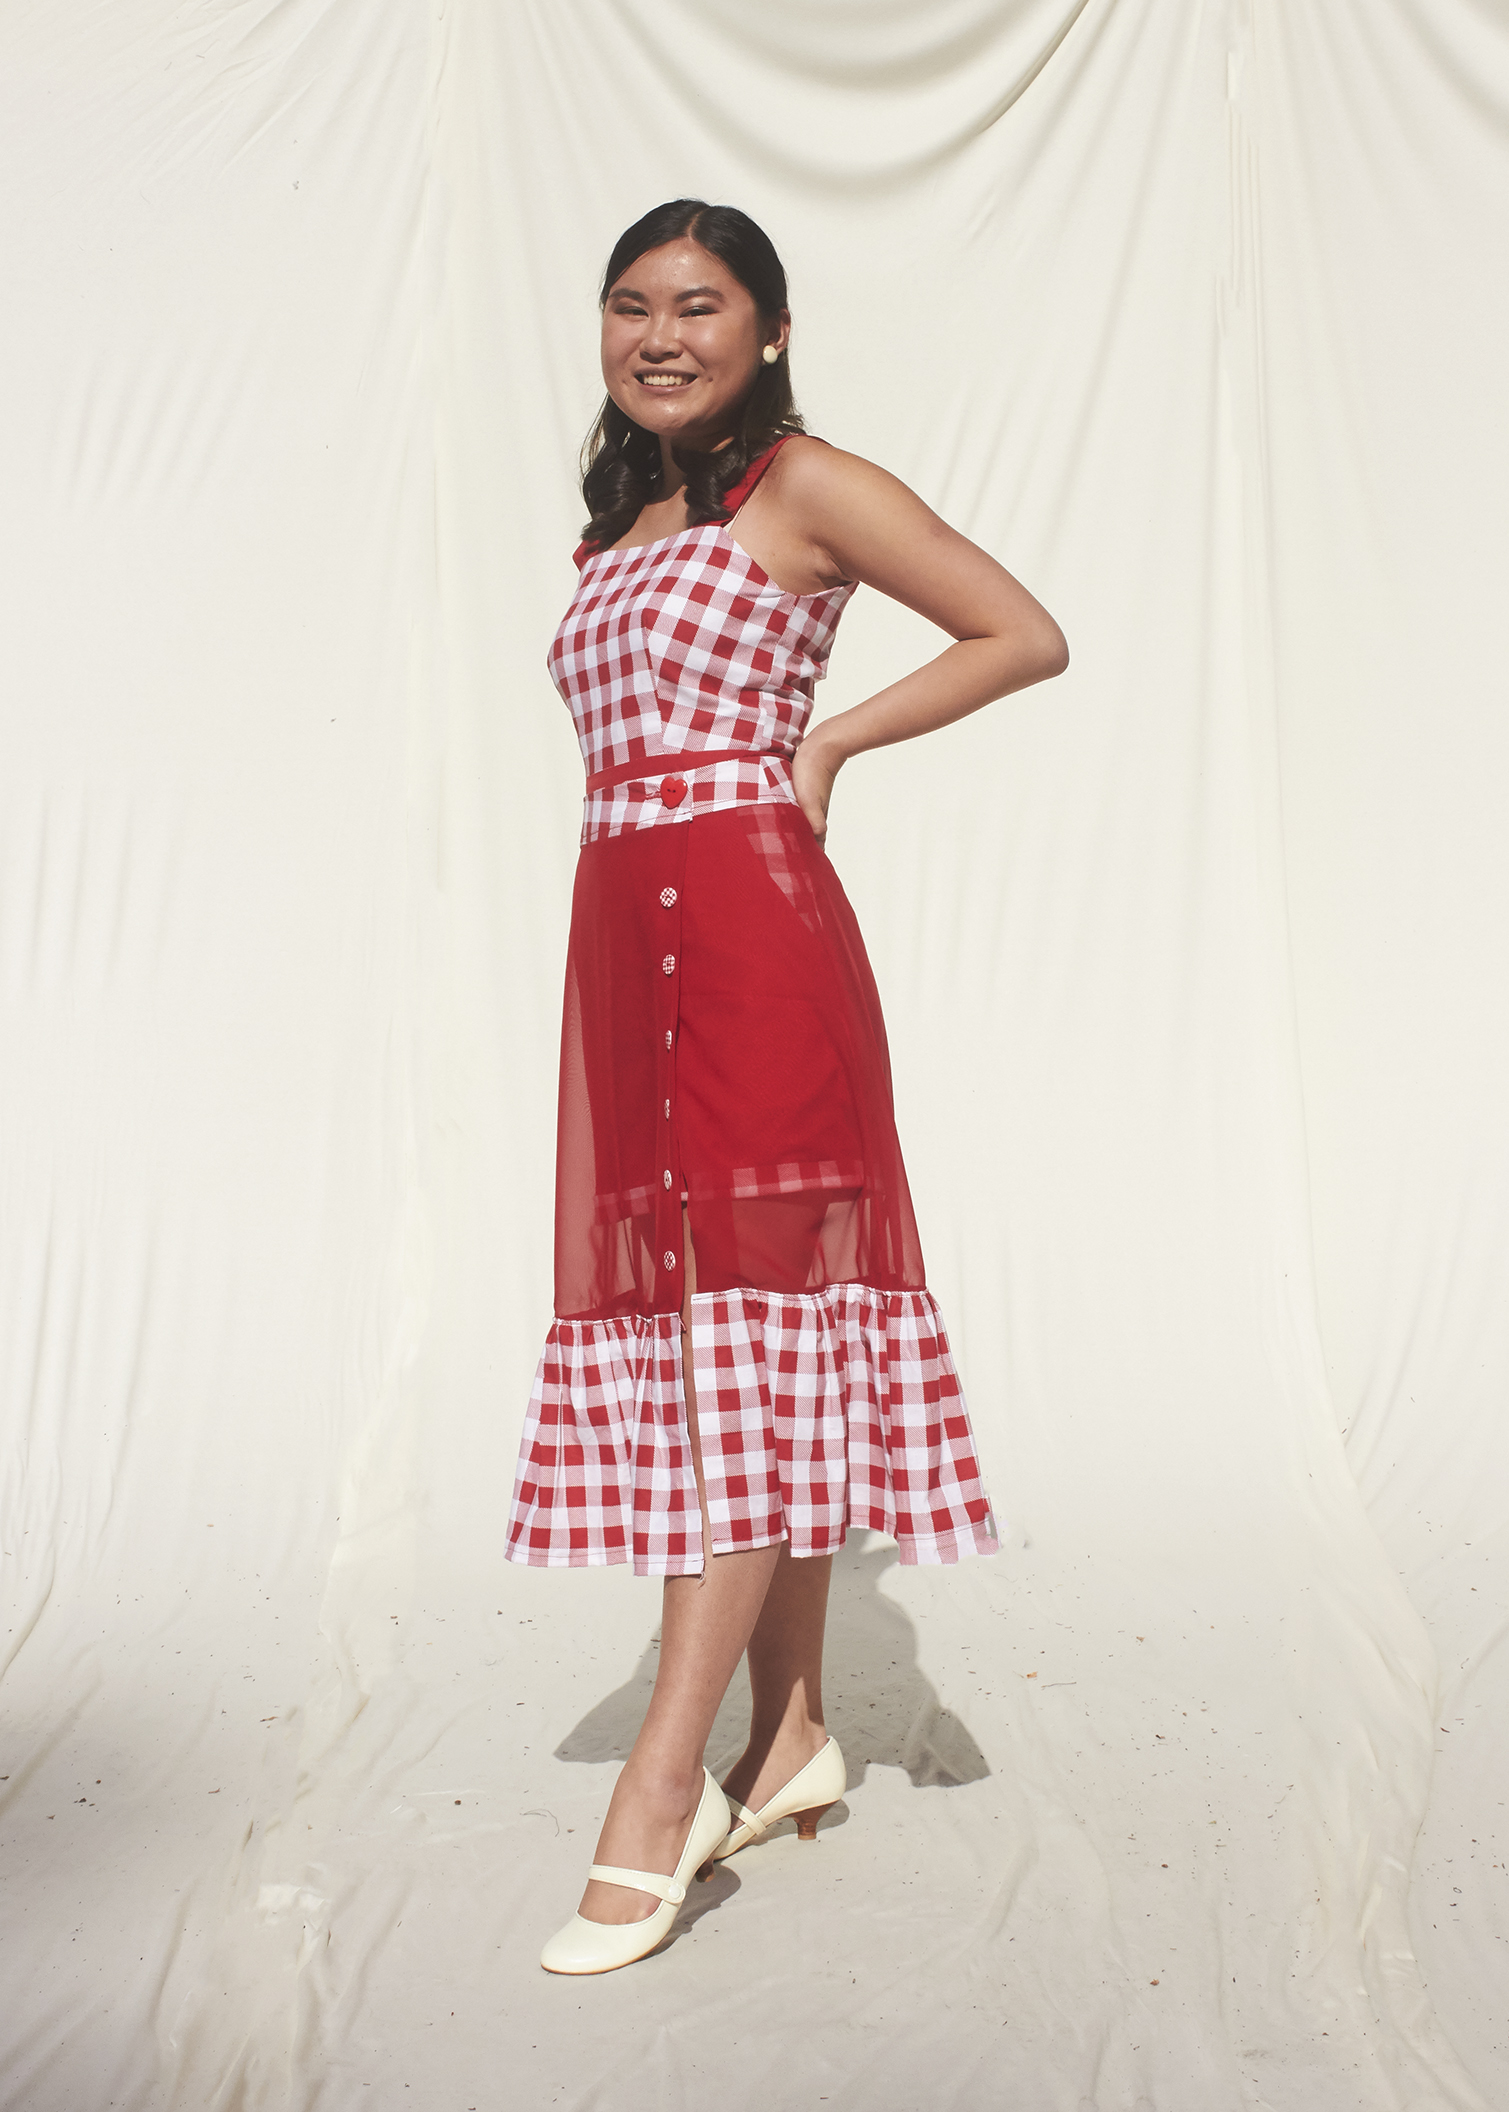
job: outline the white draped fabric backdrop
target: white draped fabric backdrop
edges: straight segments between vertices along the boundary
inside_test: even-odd
[[[1509,725],[1502,668],[1509,17],[1485,0],[233,0],[12,0],[1,10],[0,1353],[4,1549],[0,2097],[8,2112],[758,2108],[876,2112],[1464,2112],[1508,2105],[1509,1127]],[[598,1982],[546,1980],[537,1946],[569,1909],[653,1670],[658,1593],[621,1572],[520,1573],[499,1559],[519,1422],[549,1312],[555,1041],[581,763],[542,658],[572,580],[575,451],[597,403],[595,279],[613,237],[652,203],[686,192],[741,204],[770,228],[793,278],[795,382],[813,431],[890,467],[1041,594],[1072,642],[1067,678],[843,773],[828,844],[872,947],[921,1228],[1010,1544],[998,1560],[903,1575],[880,1539],[852,1541],[836,1572],[830,1707],[853,1783],[816,1849],[778,1841],[702,1889],[662,1956]],[[861,593],[842,628],[823,708],[847,705],[938,646],[921,621]],[[709,1759],[740,1744],[735,1693]]]

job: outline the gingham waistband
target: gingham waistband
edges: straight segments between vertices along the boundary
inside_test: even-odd
[[[640,780],[660,779],[659,789],[664,799],[664,789],[700,769],[725,762],[742,761],[760,762],[769,756],[787,756],[789,751],[779,748],[756,749],[742,748],[717,751],[693,751],[683,754],[632,760],[588,775],[585,790],[590,795]],[[679,804],[679,800],[672,798],[664,801],[669,805]]]
[[[705,814],[735,806],[762,803],[796,804],[789,750],[772,748],[725,751],[693,751],[680,757],[662,756],[613,767],[588,778],[581,839],[584,844],[628,830],[685,822]]]

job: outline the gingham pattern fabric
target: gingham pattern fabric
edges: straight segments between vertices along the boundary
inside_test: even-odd
[[[885,1292],[850,1283],[803,1296],[747,1290],[699,1294],[692,1299],[692,1344],[698,1427],[714,1553],[789,1541],[794,1555],[815,1556],[836,1552],[848,1526],[873,1528],[896,1538],[902,1563],[940,1563],[998,1550],[996,1531],[976,1466],[967,1414],[940,1316],[928,1291]],[[544,1567],[631,1560],[639,1574],[678,1575],[701,1570],[700,1520],[681,1397],[678,1318],[664,1315],[652,1321],[557,1322],[551,1331],[531,1401],[508,1537],[509,1558]]]
[[[582,844],[632,829],[688,821],[700,815],[739,805],[777,802],[797,805],[789,757],[773,755],[698,765],[693,751],[678,757],[655,759],[646,778],[632,780],[585,795]],[[676,806],[668,806],[659,790],[669,770],[686,782],[686,794]],[[710,741],[707,748],[716,750],[721,743]]]
[[[693,1575],[702,1569],[701,1520],[683,1402],[680,1317],[662,1315],[589,1322],[555,1321],[549,1332],[534,1383],[523,1436],[506,1540],[507,1558],[534,1566],[586,1566],[631,1561],[638,1575]]]
[[[644,760],[646,776],[587,795],[582,843],[632,828],[677,824],[728,806],[761,801],[796,803],[787,762],[806,726],[840,615],[854,589],[850,584],[807,596],[780,590],[731,538],[727,525],[708,523],[633,549],[589,554],[582,564],[577,590],[551,646],[549,669],[573,715],[588,775]],[[673,805],[660,797],[661,780],[672,771],[686,779],[688,793]],[[745,748],[752,758],[697,767],[696,753]]]
[[[856,1193],[863,1188],[864,1170],[862,1162],[825,1160],[779,1162],[767,1167],[739,1167],[732,1169],[730,1184],[726,1192],[732,1199],[742,1200],[825,1191]]]

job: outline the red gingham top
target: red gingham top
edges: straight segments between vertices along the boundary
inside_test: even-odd
[[[549,653],[549,669],[573,716],[589,776],[644,760],[647,774],[587,794],[582,835],[583,844],[633,828],[671,824],[732,806],[761,802],[796,803],[788,762],[805,729],[842,610],[854,591],[852,583],[802,596],[780,589],[732,539],[729,524],[705,523],[633,549],[576,552],[581,579]],[[778,441],[727,495],[725,502],[735,515],[784,441]],[[668,770],[685,780],[687,790],[668,804],[659,789]],[[750,757],[697,765],[696,756],[744,749]]]

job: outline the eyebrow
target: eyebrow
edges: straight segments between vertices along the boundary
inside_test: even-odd
[[[705,297],[722,298],[720,289],[710,286],[696,286],[679,291],[675,299],[683,300],[695,297]],[[614,287],[609,295],[609,299],[630,298],[646,302],[648,297],[639,290],[620,285]]]

